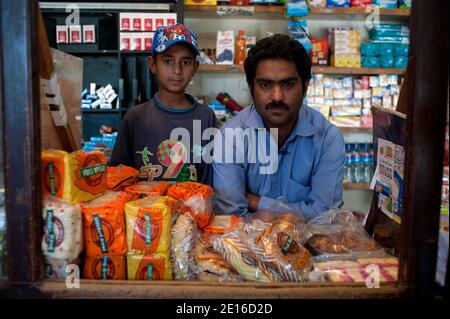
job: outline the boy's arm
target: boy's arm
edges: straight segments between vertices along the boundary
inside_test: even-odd
[[[128,121],[126,117],[125,117],[122,122],[119,132],[112,154],[110,162],[110,166],[116,166],[120,164],[125,165],[132,167],[134,166],[134,161],[132,151],[132,133],[131,128]]]

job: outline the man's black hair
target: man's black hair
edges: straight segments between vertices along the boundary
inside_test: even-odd
[[[303,45],[296,40],[290,38],[290,36],[281,34],[275,34],[275,35],[259,40],[254,47],[250,49],[244,65],[247,82],[253,95],[253,87],[256,74],[256,70],[259,62],[269,59],[281,59],[294,62],[298,73],[301,79],[304,93],[305,95],[306,85],[311,78],[311,60]]]

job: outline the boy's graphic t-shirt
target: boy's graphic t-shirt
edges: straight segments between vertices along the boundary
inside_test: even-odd
[[[204,105],[198,104],[192,96],[186,95],[188,100],[192,103],[190,107],[183,109],[171,109],[162,104],[156,96],[149,101],[131,108],[124,117],[112,155],[110,165],[115,166],[121,164],[133,167],[140,170],[140,179],[154,181],[162,180],[173,181],[197,181],[212,185],[212,169],[210,164],[203,163],[202,154],[209,149],[204,147],[212,140],[213,136],[208,136],[209,140],[203,140],[202,136],[205,129],[215,127],[215,117],[214,112]],[[171,133],[176,136],[171,137]]]

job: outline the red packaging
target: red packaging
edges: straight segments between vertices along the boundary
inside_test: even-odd
[[[352,7],[367,7],[372,5],[372,0],[350,0],[351,6]]]
[[[175,19],[170,18],[168,19],[167,20],[167,24],[165,25],[170,26],[171,26],[176,24]]]
[[[131,48],[131,34],[129,33],[121,33],[120,36],[120,50],[123,51],[129,51]]]
[[[120,16],[120,30],[123,31],[129,31],[132,29],[131,26],[131,17],[130,15],[125,13],[121,13]]]
[[[141,21],[142,21],[140,16],[134,16],[132,20],[133,22],[133,30],[136,31],[141,31],[142,29]]]
[[[145,17],[144,20],[144,30],[147,31],[153,31],[153,18],[151,17]]]
[[[131,46],[131,50],[134,51],[141,51],[142,49],[142,37],[140,33],[133,33],[131,41],[132,41]]]
[[[158,29],[164,26],[164,19],[162,18],[157,18],[155,23],[156,25],[156,29]]]
[[[144,49],[144,50],[149,51],[153,50],[152,49],[153,33],[143,33]]]
[[[81,30],[81,26],[70,26],[70,43],[82,43]]]
[[[68,43],[68,27],[64,25],[58,25],[57,27],[56,25],[57,39],[57,43]]]
[[[324,65],[324,66],[328,65],[328,44],[327,39],[311,39],[312,48],[311,51],[311,60],[313,65]]]

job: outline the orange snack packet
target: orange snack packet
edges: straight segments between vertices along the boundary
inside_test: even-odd
[[[56,150],[47,150],[42,152],[41,161],[41,175],[43,195],[51,195],[62,198],[73,204],[89,201],[99,196],[107,190],[106,171],[106,165],[107,161],[105,155],[101,152],[96,151],[88,152],[78,151],[70,154],[64,151]]]
[[[122,192],[116,192],[108,191],[106,194],[95,200],[81,205],[82,211],[84,232],[86,251],[86,256],[124,256],[126,253],[124,212],[124,206],[126,202],[133,199],[133,195]]]
[[[122,280],[126,279],[126,256],[104,256],[100,257],[86,257],[83,272],[83,279],[98,279],[107,280],[109,279]]]
[[[127,232],[127,242],[128,252],[145,253],[159,253],[168,254],[170,250],[170,234],[175,201],[171,198],[166,196],[160,197],[147,197],[137,200],[129,202],[125,205],[125,213]]]
[[[226,231],[234,228],[238,226],[240,222],[244,219],[235,215],[214,215],[211,219],[210,223],[204,228],[204,232],[208,234],[222,234]]]
[[[151,254],[143,255],[133,254],[127,255],[128,280],[173,280],[172,273],[171,264],[169,260],[168,255],[164,254]]]
[[[149,196],[165,196],[169,187],[169,186],[168,182],[164,181],[160,181],[162,182],[139,182],[135,185],[126,187],[125,190],[126,192],[131,193],[138,195],[138,198],[143,198]]]
[[[128,186],[136,184],[139,175],[139,171],[131,167],[123,165],[120,165],[115,167],[109,166],[107,168],[107,181],[108,189],[117,191],[120,190],[124,190]]]
[[[196,182],[177,182],[168,188],[167,195],[179,201],[177,211],[179,214],[183,214],[187,212],[190,212],[196,221],[199,228],[203,229],[209,224],[213,211],[213,205],[214,193],[211,187],[207,185]]]

